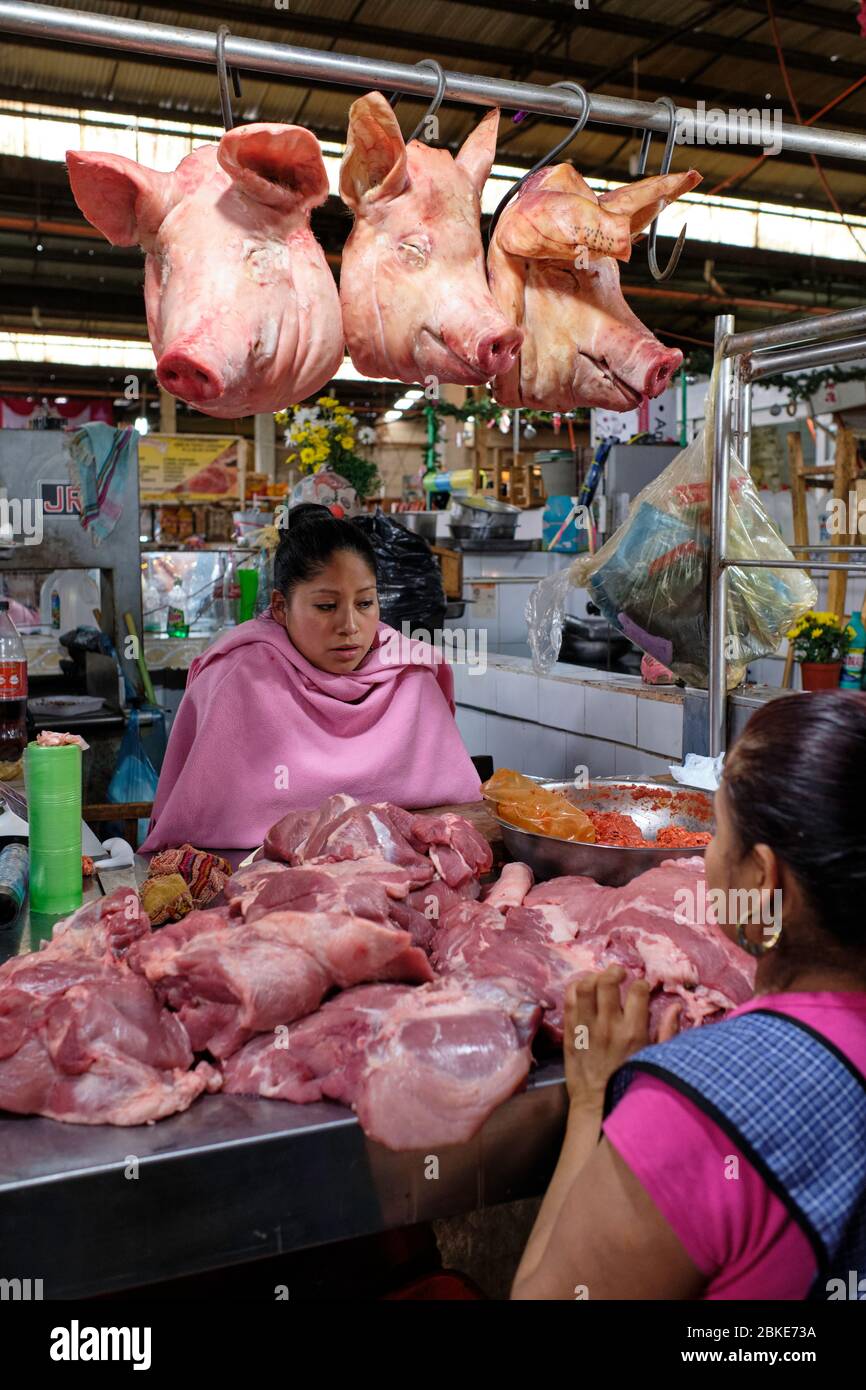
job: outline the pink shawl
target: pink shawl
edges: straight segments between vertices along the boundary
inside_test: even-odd
[[[454,722],[453,673],[434,647],[405,639],[381,622],[372,648],[355,672],[330,674],[311,665],[292,644],[283,626],[268,613],[238,626],[192,662],[184,696],[174,720],[143,851],[148,852],[189,842],[200,848],[250,848],[261,844],[267,829],[290,810],[314,808],[334,792],[346,792],[363,801],[390,800],[409,809],[479,800],[480,782]]]

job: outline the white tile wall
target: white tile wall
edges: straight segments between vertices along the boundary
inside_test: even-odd
[[[496,688],[497,670],[494,666],[489,666],[485,669],[478,667],[471,671],[467,667],[464,679],[465,700],[471,707],[494,712],[498,709]]]
[[[637,696],[587,687],[585,698],[585,731],[588,735],[600,737],[635,746],[637,738]]]
[[[637,698],[637,743],[640,748],[667,755],[680,761],[682,756],[682,704],[647,698]]]
[[[539,708],[538,677],[523,672],[500,668],[496,672],[495,682],[497,701],[496,709],[498,713],[538,724]]]
[[[585,687],[570,681],[557,680],[541,676],[538,680],[538,697],[539,720],[542,725],[567,731],[571,733],[583,733],[585,726]]]
[[[543,732],[538,725],[525,724],[518,720],[505,718],[498,715],[488,715],[487,720],[487,746],[485,751],[492,756],[496,768],[511,768],[527,774],[535,773],[537,739]]]
[[[527,642],[527,624],[525,616],[526,605],[535,583],[508,583],[499,585],[499,633],[501,643]]]
[[[569,775],[567,755],[567,742],[568,736],[563,730],[546,728],[539,726],[534,746],[535,767],[531,770],[537,775],[556,780],[563,780]]]
[[[578,735],[567,735],[566,749],[567,763],[566,777],[574,777],[574,767],[579,766],[588,768],[590,778],[615,775],[615,745],[607,741]]]
[[[618,775],[650,776],[660,773],[669,773],[670,760],[636,749],[617,745],[615,752],[615,763],[614,772]]]
[[[457,726],[467,750],[471,756],[486,752],[487,732],[487,715],[480,711],[458,706],[456,713],[456,720]]]

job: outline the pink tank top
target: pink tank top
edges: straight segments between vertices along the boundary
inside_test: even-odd
[[[814,1254],[809,1241],[792,1216],[726,1134],[693,1103],[660,1079],[639,1074],[603,1125],[604,1134],[645,1189],[707,1281],[704,1299],[799,1300],[805,1298],[817,1272]],[[777,1010],[803,1021],[836,1045],[862,1073],[866,1074],[866,993],[819,992],[761,995],[732,1011],[731,1018],[757,1008]]]

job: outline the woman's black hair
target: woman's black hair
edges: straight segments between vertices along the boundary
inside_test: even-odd
[[[375,580],[377,572],[375,551],[364,533],[349,520],[335,517],[327,507],[316,503],[301,503],[289,509],[273,562],[274,587],[288,599],[295,587],[316,577],[327,565],[337,551],[352,551],[367,563]]]
[[[742,852],[766,843],[787,866],[801,887],[816,924],[845,946],[865,948],[864,901],[866,894],[866,693],[832,690],[779,697],[767,703],[752,716],[726,760],[722,782]]]

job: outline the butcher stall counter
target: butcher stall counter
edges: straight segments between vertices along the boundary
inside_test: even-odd
[[[560,1060],[538,1067],[525,1090],[498,1108],[471,1142],[429,1152],[392,1152],[367,1139],[352,1111],[332,1101],[304,1105],[224,1094],[203,1095],[185,1112],[150,1125],[130,1127],[72,1125],[34,1116],[0,1116],[0,1227],[4,1278],[42,1278],[45,1299],[98,1295],[472,1211],[542,1193],[555,1163],[564,1124],[566,1099]],[[480,804],[444,808],[467,815],[501,852],[496,825]],[[145,877],[148,861],[137,855],[135,869],[102,874],[102,892]],[[17,951],[38,943],[26,918],[16,929]],[[243,855],[229,850],[233,863]]]

